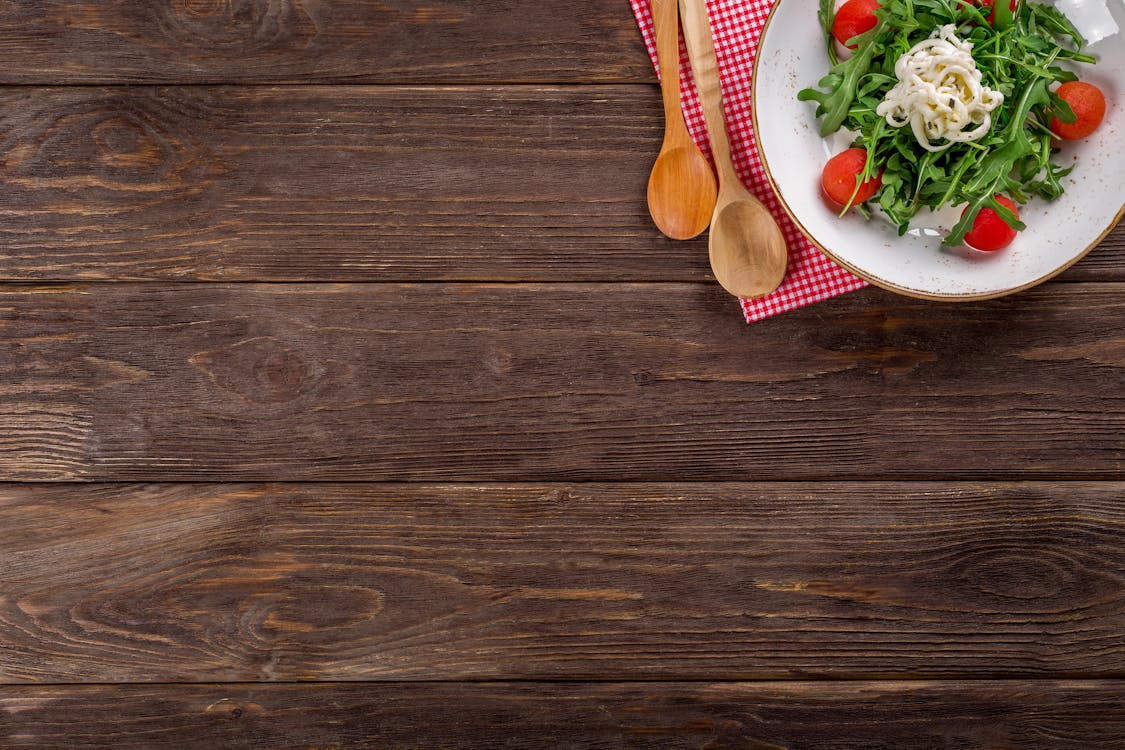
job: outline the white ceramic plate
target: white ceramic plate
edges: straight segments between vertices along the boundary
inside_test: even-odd
[[[772,184],[783,205],[809,238],[842,266],[877,285],[912,296],[956,300],[995,297],[1028,288],[1064,270],[1097,245],[1125,211],[1125,150],[1120,143],[1125,130],[1125,5],[1119,0],[1108,0],[1121,32],[1086,48],[1100,60],[1093,66],[1082,66],[1082,78],[1098,85],[1106,94],[1109,107],[1101,127],[1087,140],[1065,144],[1061,164],[1074,157],[1077,166],[1064,181],[1065,195],[1050,203],[1036,197],[1020,211],[1027,227],[1006,250],[990,253],[942,247],[940,230],[949,228],[959,213],[957,209],[928,217],[918,216],[913,225],[928,224],[900,238],[893,226],[877,217],[868,222],[853,214],[841,219],[820,199],[819,180],[825,160],[848,145],[844,135],[821,139],[814,116],[815,102],[798,102],[797,91],[816,84],[829,68],[817,15],[817,0],[777,0],[763,31],[754,72],[753,107],[759,150]]]

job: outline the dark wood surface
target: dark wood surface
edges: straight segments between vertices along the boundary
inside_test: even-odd
[[[856,678],[899,675],[934,677],[1125,675],[1125,572],[1123,483],[572,484],[568,485],[215,484],[0,486],[0,541],[11,574],[0,622],[12,636],[0,657],[0,669],[10,680],[31,682],[550,679],[732,679],[794,677]]]
[[[837,478],[1121,478],[1125,422],[1125,357],[1121,284],[1050,284],[1011,299],[953,305],[904,299],[873,289],[747,327],[732,302],[715,284],[511,284],[329,285],[104,284],[69,286],[9,286],[0,299],[10,318],[0,324],[0,342],[10,353],[8,371],[21,382],[0,403],[9,449],[0,462],[9,477],[26,479],[485,480],[561,479],[714,480]]]
[[[0,615],[0,748],[560,748],[1121,750],[1125,732],[1125,228],[1056,280],[1009,299],[955,305],[921,302],[870,289],[749,326],[709,276],[705,240],[669,243],[648,222],[643,188],[661,137],[659,93],[627,3],[308,0],[174,0],[150,2],[0,2]]]
[[[422,84],[651,81],[656,80],[627,4],[623,2],[575,2],[568,0],[450,0],[428,3],[407,0],[166,0],[140,3],[134,0],[7,0],[0,4],[0,84],[164,83],[418,83]]]
[[[1120,747],[1125,728],[1118,683],[1102,681],[985,681],[973,683],[971,694],[949,682],[914,681],[861,683],[789,682],[739,683],[402,683],[311,685],[70,686],[0,688],[0,742],[9,750],[88,749],[143,750],[151,747],[340,749],[517,747],[532,750],[627,748],[634,750],[829,748],[836,750],[931,750],[935,748],[1049,748],[1061,750]]]

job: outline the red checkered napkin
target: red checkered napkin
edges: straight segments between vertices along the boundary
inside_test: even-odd
[[[864,287],[867,283],[836,265],[808,241],[784,211],[770,186],[756,149],[751,112],[751,78],[756,47],[773,0],[707,0],[707,6],[714,37],[726,117],[735,168],[744,183],[770,210],[779,223],[787,240],[789,255],[788,270],[781,286],[767,297],[754,300],[742,299],[741,304],[747,321],[751,322]],[[686,122],[694,140],[705,152],[709,153],[705,122],[684,45],[681,37],[681,99]],[[649,0],[630,0],[651,59],[659,74]]]

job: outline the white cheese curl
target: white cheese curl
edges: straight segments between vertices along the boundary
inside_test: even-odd
[[[943,151],[958,142],[975,141],[984,136],[991,127],[991,114],[1004,100],[1003,94],[981,84],[982,75],[971,54],[973,44],[955,36],[955,25],[949,24],[934,31],[930,38],[915,45],[896,62],[895,71],[898,82],[887,94],[875,111],[894,127],[910,125],[919,144],[929,151]]]

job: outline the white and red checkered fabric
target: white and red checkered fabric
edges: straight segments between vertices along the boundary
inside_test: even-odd
[[[708,0],[707,5],[714,38],[726,117],[735,168],[743,182],[770,210],[778,221],[787,240],[790,258],[787,273],[781,287],[766,297],[754,300],[742,299],[741,304],[747,321],[751,322],[864,287],[867,283],[836,265],[807,240],[784,211],[769,184],[756,149],[751,112],[751,78],[756,47],[773,0]],[[688,127],[695,141],[709,155],[705,123],[681,34],[681,74],[682,106]],[[659,75],[649,0],[630,0],[651,59]]]

